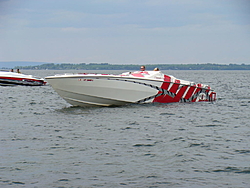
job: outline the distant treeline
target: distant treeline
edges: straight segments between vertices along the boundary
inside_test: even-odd
[[[45,69],[52,70],[84,70],[139,70],[139,69],[141,65],[129,64],[119,64],[97,63],[91,63],[87,64],[85,63],[75,64],[67,63],[57,64],[51,63],[47,63],[45,64],[33,66],[16,66],[15,69],[24,69],[43,70],[47,70]],[[157,67],[161,70],[250,70],[250,65],[242,64],[216,64],[208,63],[206,64],[149,64],[144,66],[146,66],[146,70],[152,70],[156,67]]]

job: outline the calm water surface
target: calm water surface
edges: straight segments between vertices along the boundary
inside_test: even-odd
[[[56,94],[50,86],[34,87],[17,86],[13,87],[0,87],[0,121],[0,187],[153,187],[250,187],[250,83],[250,71],[163,71],[181,79],[208,84],[216,90],[218,100],[213,103],[186,103],[131,105],[119,107],[86,108],[72,107]],[[44,77],[58,73],[73,72],[73,71],[23,71],[23,73]],[[111,73],[119,73],[122,71],[115,71]],[[110,71],[101,71],[105,73],[110,73]]]

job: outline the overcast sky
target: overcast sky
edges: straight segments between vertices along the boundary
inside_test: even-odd
[[[250,63],[250,0],[0,0],[0,61],[31,61],[60,63],[65,62],[79,63],[104,62],[115,64],[194,63]]]

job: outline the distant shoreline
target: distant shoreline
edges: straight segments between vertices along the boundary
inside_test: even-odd
[[[131,64],[119,64],[97,63],[93,63],[85,64],[87,63],[76,64],[66,63],[58,64],[50,63],[46,63],[44,64],[32,66],[15,66],[14,69],[38,70],[138,70],[141,65]],[[216,64],[208,63],[206,64],[145,64],[146,68],[146,70],[152,70],[156,67],[157,67],[161,70],[250,70],[250,64]]]

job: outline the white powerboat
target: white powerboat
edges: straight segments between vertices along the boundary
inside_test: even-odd
[[[17,85],[34,86],[38,86],[45,85],[46,83],[44,79],[30,75],[27,75],[19,73],[12,72],[6,71],[2,71],[1,69],[0,74],[0,85],[4,86]]]
[[[138,71],[136,72],[127,72],[119,75],[105,74],[88,74],[90,73],[65,74],[50,76],[45,78],[58,94],[69,103],[75,106],[105,106],[122,105],[134,103],[145,103],[156,102],[161,103],[184,102],[216,101],[216,93],[211,90],[210,86],[201,84],[196,84],[192,82],[181,80],[169,75],[165,75],[159,71]]]

